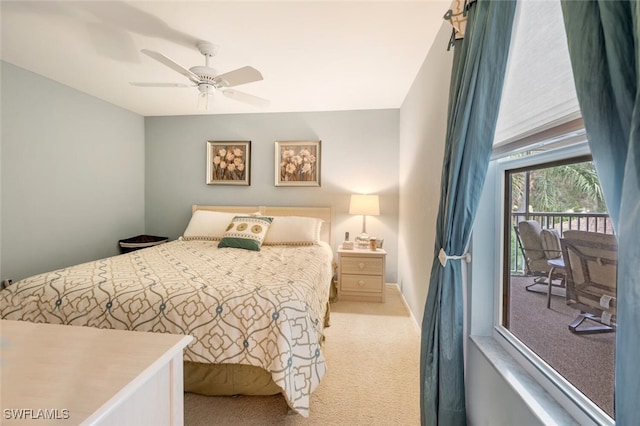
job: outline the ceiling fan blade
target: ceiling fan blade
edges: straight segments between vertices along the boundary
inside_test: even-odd
[[[228,89],[222,91],[225,96],[235,100],[256,106],[261,108],[265,108],[270,105],[270,101],[262,98],[232,89]]]
[[[188,69],[177,63],[168,57],[158,52],[146,49],[142,49],[141,52],[154,59],[185,76],[193,82],[197,84],[199,81],[199,77],[194,73]]]
[[[223,87],[231,87],[256,81],[263,80],[262,74],[256,69],[250,66],[246,66],[217,76],[216,75],[215,79],[218,84]]]
[[[176,87],[181,88],[192,87],[188,85],[181,83],[158,83],[136,82],[130,82],[131,85],[139,87]]]

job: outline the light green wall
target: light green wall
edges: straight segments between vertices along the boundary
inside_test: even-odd
[[[144,232],[144,119],[140,116],[5,62],[1,62],[1,195],[1,263],[2,279],[15,279],[118,253],[117,240]]]
[[[335,215],[334,238],[336,248],[347,230],[353,235],[361,231],[361,218],[348,215],[349,194],[363,192],[378,193],[381,197],[381,216],[367,218],[368,233],[384,239],[388,253],[387,280],[395,283],[397,275],[398,185],[398,110],[166,117],[142,117],[2,61],[2,162],[1,245],[0,278],[20,279],[25,276],[119,253],[116,240],[143,233],[164,235],[174,238],[181,234],[188,222],[191,204],[300,205],[333,206]],[[274,187],[274,144],[276,140],[303,140],[322,140],[322,186],[318,188]],[[252,140],[251,187],[214,186],[205,184],[206,140]]]
[[[348,215],[349,198],[352,193],[379,193],[381,216],[367,218],[368,234],[385,239],[384,246],[388,252],[387,265],[387,282],[396,282],[397,272],[398,194],[398,109],[361,111],[182,116],[146,118],[146,228],[149,233],[175,238],[182,234],[190,218],[192,204],[245,205],[332,206],[334,210],[334,249],[343,240],[345,231],[349,231],[352,237],[361,231],[362,217]],[[275,158],[275,142],[285,140],[321,140],[321,187],[275,187],[274,182]],[[205,181],[206,161],[206,144],[208,140],[251,140],[251,186],[206,185]]]
[[[450,27],[445,22],[438,34],[402,106],[400,116],[400,158],[399,177],[400,183],[399,226],[399,283],[404,296],[413,314],[418,322],[422,321],[432,263],[434,258],[435,228],[439,203],[441,174],[446,127],[449,84],[453,55],[453,51],[447,51],[446,47],[451,33]]]

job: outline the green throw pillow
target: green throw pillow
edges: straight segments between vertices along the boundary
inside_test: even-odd
[[[254,216],[237,216],[232,219],[218,246],[220,248],[229,247],[234,248],[238,248],[256,251],[260,251],[262,243],[273,219],[272,217]]]

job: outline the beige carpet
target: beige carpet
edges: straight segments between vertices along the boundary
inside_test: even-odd
[[[387,285],[387,300],[385,304],[341,301],[332,304],[331,325],[326,331],[325,355],[328,367],[328,372],[312,396],[309,419],[296,414],[288,414],[288,406],[281,395],[266,397],[209,397],[185,393],[185,426],[218,425],[419,425],[419,333],[402,300],[397,287]]]

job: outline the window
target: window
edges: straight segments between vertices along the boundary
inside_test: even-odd
[[[504,242],[502,300],[503,306],[500,324],[557,373],[608,415],[614,417],[613,404],[615,333],[583,334],[586,323],[580,326],[581,333],[571,332],[568,327],[582,312],[567,304],[564,274],[561,269],[554,269],[554,260],[562,260],[562,254],[552,245],[546,247],[539,234],[561,237],[566,229],[603,233],[613,233],[594,166],[589,156],[579,156],[540,164],[526,165],[510,168],[507,162],[504,174],[504,212],[502,237]]]
[[[602,383],[602,374],[612,374],[613,366],[586,371],[573,383],[557,371],[565,372],[562,365],[582,356],[588,356],[588,352],[576,357],[571,355],[568,346],[558,339],[549,338],[551,330],[544,327],[546,321],[564,307],[561,295],[553,296],[550,309],[546,309],[546,293],[528,292],[522,285],[517,289],[529,296],[537,297],[540,303],[535,306],[526,306],[529,311],[542,314],[539,318],[530,317],[520,329],[515,322],[524,310],[515,308],[510,298],[513,294],[506,287],[511,285],[511,269],[514,269],[514,282],[523,278],[521,259],[517,268],[511,264],[511,213],[527,214],[527,207],[520,202],[514,213],[512,199],[507,198],[510,176],[520,174],[516,179],[527,179],[522,174],[529,172],[534,175],[556,167],[589,161],[590,153],[584,137],[581,143],[559,147],[547,146],[530,155],[517,154],[508,158],[498,158],[491,161],[474,225],[470,249],[472,256],[469,283],[466,289],[469,306],[466,325],[471,340],[487,360],[496,365],[495,373],[507,387],[498,389],[498,400],[516,397],[529,407],[534,417],[543,416],[550,421],[558,421],[559,416],[570,416],[581,425],[614,425],[609,412],[601,408],[602,402],[594,403],[584,392],[581,380],[589,380],[597,386]],[[530,339],[529,333],[538,332],[540,327],[547,337],[543,342],[552,349],[566,352],[567,356],[556,366],[546,362]],[[493,383],[492,373],[467,370],[471,380]],[[616,333],[585,335],[579,337],[585,342],[612,338]],[[573,318],[568,314],[555,332],[569,333],[568,324]],[[552,398],[556,406],[546,396],[532,401],[532,396],[540,395],[536,387],[542,387]],[[613,402],[613,391],[602,386],[604,396]],[[550,224],[564,222],[559,216],[548,220]],[[496,349],[507,353],[495,357]],[[493,410],[499,410],[500,403],[496,401]],[[510,359],[508,368],[504,363],[504,359]],[[535,212],[533,203],[528,213]],[[472,349],[471,353],[475,361],[476,352]],[[563,291],[554,287],[553,292]],[[558,406],[565,411],[559,413]],[[612,344],[607,350],[614,350]],[[531,282],[536,277],[528,277]]]
[[[527,289],[535,280],[546,283],[547,274],[528,274],[515,229],[517,222],[527,219],[537,220],[541,227],[558,229],[559,233],[568,227],[612,232],[601,198],[589,191],[577,191],[576,186],[599,191],[595,180],[571,180],[570,174],[593,177],[593,168],[574,88],[560,4],[556,0],[518,2],[493,154],[475,222],[471,244],[472,262],[467,297],[470,305],[466,325],[472,338],[477,336],[478,347],[485,336],[504,349],[521,369],[526,370],[578,424],[613,424],[613,357],[615,333],[576,336],[587,349],[576,351],[566,340],[571,337],[568,328],[575,311],[565,311],[561,287],[552,287],[553,294],[547,309],[547,285],[534,285]],[[507,384],[507,393],[517,393],[524,402],[535,393],[521,387],[531,379],[511,381],[513,374],[506,370],[498,372]],[[607,360],[591,364],[598,352],[606,352]],[[488,376],[470,370],[470,374],[485,380]],[[534,403],[529,409],[550,412]],[[579,364],[574,373],[568,370],[569,364]],[[484,355],[488,360],[492,355],[486,350]]]

